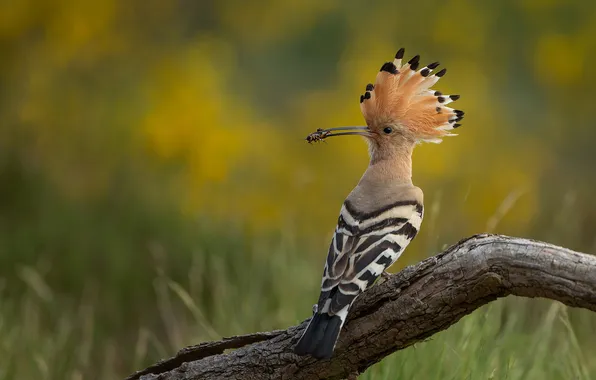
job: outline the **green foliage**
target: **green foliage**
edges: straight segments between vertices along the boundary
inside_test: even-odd
[[[182,283],[170,279],[168,266],[175,258],[159,247],[154,247],[155,269],[149,285],[155,301],[147,302],[137,313],[151,315],[141,321],[109,326],[104,319],[106,308],[99,296],[101,289],[87,284],[76,300],[52,289],[38,268],[27,266],[19,267],[18,276],[27,288],[19,298],[7,297],[0,307],[0,353],[4,359],[0,379],[89,379],[120,378],[161,358],[172,355],[180,347],[235,334],[281,328],[298,323],[307,316],[318,290],[319,270],[291,237],[284,236],[242,245],[240,241],[224,244],[219,240],[204,240],[203,251],[193,252]],[[418,378],[423,379],[589,379],[596,376],[596,345],[591,337],[596,325],[596,316],[588,311],[570,309],[557,302],[516,299],[506,299],[494,302],[463,318],[459,323],[423,342],[388,357],[365,373],[364,379]],[[111,311],[120,314],[130,313],[130,305],[123,303]]]
[[[362,379],[377,380],[402,378],[443,379],[590,379],[596,375],[596,362],[589,357],[596,348],[587,338],[582,345],[578,344],[578,335],[588,334],[596,319],[589,311],[572,311],[562,304],[513,299],[498,301],[481,308],[448,330],[432,337],[430,341],[417,344],[410,348],[392,355],[368,371]],[[586,324],[574,328],[570,322],[570,313]],[[531,316],[537,313],[539,317]]]
[[[356,99],[381,66],[401,45],[427,62],[438,59],[450,70],[438,87],[442,92],[462,94],[457,106],[467,111],[460,135],[437,146],[420,146],[415,153],[414,181],[424,189],[427,213],[421,233],[394,269],[419,260],[470,233],[489,231],[534,237],[589,253],[596,249],[593,227],[596,217],[593,141],[596,136],[592,93],[596,83],[589,64],[596,59],[596,3],[587,1],[531,0],[483,3],[461,0],[406,2],[383,0],[375,3],[326,1],[104,1],[25,0],[0,2],[0,355],[0,379],[98,379],[120,377],[192,343],[227,335],[285,327],[305,319],[317,294],[323,258],[341,202],[367,164],[364,143],[351,138],[314,147],[304,143],[303,136],[317,128],[363,123]],[[389,358],[366,373],[369,378],[501,378],[595,378],[594,343],[588,338],[596,325],[591,315],[548,303],[505,300],[473,314],[448,331]]]

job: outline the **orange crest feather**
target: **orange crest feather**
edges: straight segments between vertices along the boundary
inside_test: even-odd
[[[454,136],[449,132],[461,125],[456,123],[463,118],[464,112],[445,106],[453,101],[459,99],[459,95],[444,95],[439,92],[430,89],[446,72],[446,68],[431,76],[431,72],[440,64],[435,62],[418,70],[420,56],[416,56],[402,66],[403,48],[397,52],[394,62],[388,62],[383,65],[377,75],[375,84],[367,85],[365,94],[360,99],[362,112],[368,126],[372,128],[393,125],[412,135],[417,140],[436,142],[440,142],[443,136]]]

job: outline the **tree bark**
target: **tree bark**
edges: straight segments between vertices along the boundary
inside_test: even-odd
[[[327,361],[294,355],[292,350],[308,321],[287,329],[228,338],[218,342],[205,343],[183,349],[174,357],[131,375],[127,379],[197,380],[202,379],[341,379],[354,378],[360,373],[389,354],[407,347],[449,327],[474,310],[498,298],[513,295],[525,297],[541,297],[559,301],[567,305],[596,311],[596,257],[538,241],[497,235],[483,234],[465,239],[441,253],[407,268],[363,293],[355,302],[342,332],[333,357]],[[232,352],[223,352],[234,347]]]

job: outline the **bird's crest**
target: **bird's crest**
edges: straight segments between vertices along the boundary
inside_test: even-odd
[[[385,62],[377,75],[375,84],[368,84],[365,93],[360,98],[361,110],[368,126],[372,129],[390,125],[395,126],[411,136],[418,141],[441,142],[441,137],[454,135],[449,132],[460,126],[459,121],[463,118],[464,112],[446,106],[451,102],[459,99],[459,95],[445,95],[430,88],[447,72],[445,68],[432,75],[432,72],[440,65],[437,61],[418,70],[420,56],[417,55],[402,65],[404,51],[402,47],[397,53],[393,62]]]

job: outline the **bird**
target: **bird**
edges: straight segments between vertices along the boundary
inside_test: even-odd
[[[422,222],[424,211],[422,190],[412,183],[412,153],[415,146],[423,142],[440,143],[443,137],[456,135],[451,132],[459,127],[465,112],[446,106],[459,99],[460,95],[446,95],[431,89],[446,72],[446,68],[432,74],[439,65],[437,61],[419,69],[420,63],[419,54],[402,64],[405,48],[400,48],[392,61],[384,63],[377,74],[375,82],[367,84],[364,94],[360,96],[360,108],[367,126],[338,127],[318,130],[307,137],[307,141],[312,142],[336,136],[362,135],[368,144],[369,164],[357,185],[343,202],[325,262],[318,302],[313,307],[313,315],[294,349],[294,353],[302,356],[309,355],[318,359],[327,359],[332,357],[337,341],[351,306],[358,296],[373,285],[400,256],[418,232]]]

